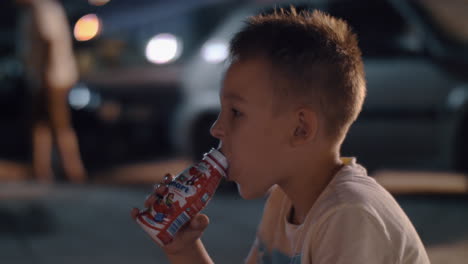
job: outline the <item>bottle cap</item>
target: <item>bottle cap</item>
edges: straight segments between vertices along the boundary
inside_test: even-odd
[[[226,158],[219,150],[212,148],[209,152],[204,155],[205,156],[209,156],[217,161],[224,171],[226,171],[228,167],[228,163]]]

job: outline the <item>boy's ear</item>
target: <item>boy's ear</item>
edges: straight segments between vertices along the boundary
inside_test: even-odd
[[[298,146],[316,139],[318,128],[318,120],[317,113],[311,109],[305,108],[301,108],[296,111],[295,116],[295,125],[292,137],[291,138],[291,144],[294,146]]]

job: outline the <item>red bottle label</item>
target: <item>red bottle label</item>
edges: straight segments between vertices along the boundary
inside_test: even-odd
[[[151,208],[140,213],[137,217],[137,221],[141,226],[155,241],[161,245],[165,245],[172,241],[175,235],[180,228],[190,221],[190,219],[203,209],[214,194],[218,186],[221,179],[225,174],[225,172],[218,162],[208,154],[201,162],[190,167],[180,174],[170,183],[166,187],[162,195],[158,195],[156,201]]]

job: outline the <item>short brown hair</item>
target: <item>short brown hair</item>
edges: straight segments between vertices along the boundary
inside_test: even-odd
[[[282,99],[289,98],[301,99],[308,103],[318,103],[319,109],[327,121],[327,133],[341,143],[350,126],[356,119],[362,107],[366,92],[364,70],[361,53],[356,36],[344,20],[335,18],[320,11],[305,11],[297,12],[295,8],[291,6],[289,10],[277,9],[272,13],[253,16],[248,19],[244,28],[233,37],[230,44],[230,57],[231,61],[259,58],[266,59],[271,65],[272,75],[278,85],[277,89]],[[278,82],[278,75],[282,81]]]

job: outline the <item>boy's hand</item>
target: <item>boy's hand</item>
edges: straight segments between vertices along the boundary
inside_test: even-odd
[[[199,240],[209,223],[209,219],[206,215],[202,214],[197,214],[192,220],[178,231],[172,242],[162,248],[168,256],[173,255],[191,255],[191,251],[197,248],[197,243],[201,243]],[[173,179],[173,176],[171,174],[167,174],[164,178],[163,183],[155,186],[154,192],[147,197],[144,203],[145,208],[148,208],[153,205],[156,201],[156,195],[158,194],[163,195],[167,187],[166,185],[170,183]],[[140,211],[138,208],[133,208],[131,212],[131,217],[135,220]]]

